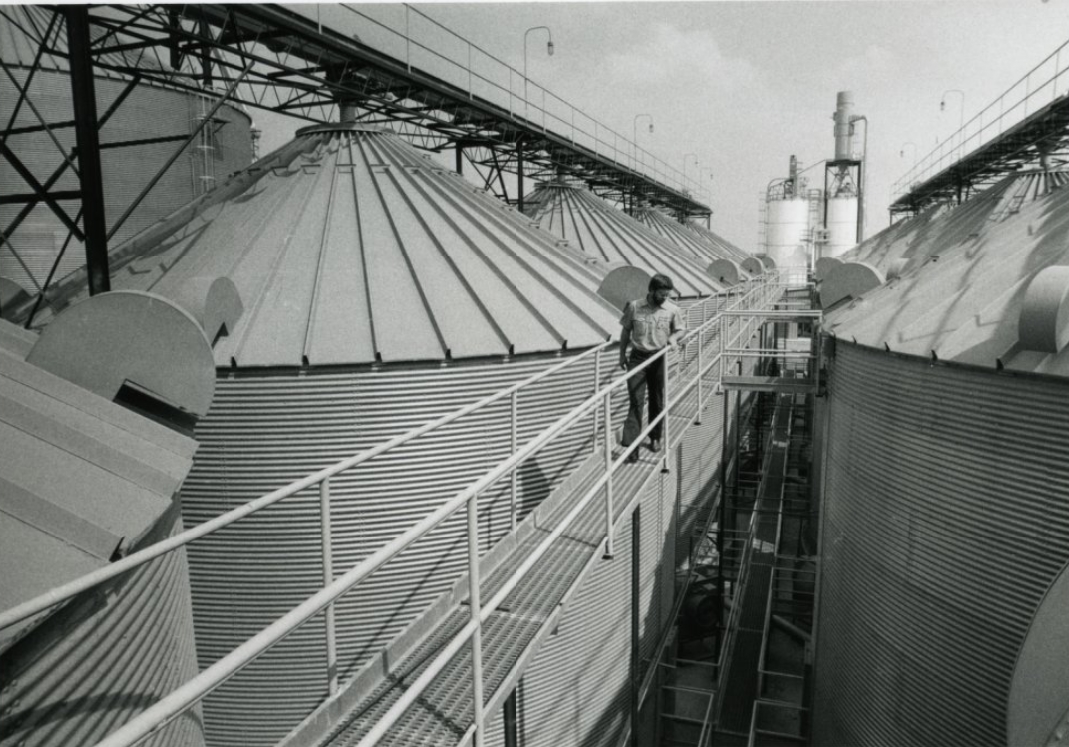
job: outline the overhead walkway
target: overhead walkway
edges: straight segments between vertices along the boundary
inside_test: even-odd
[[[669,369],[665,450],[656,456],[635,443],[641,457],[637,464],[626,463],[627,452],[615,445],[613,422],[619,425],[619,405],[612,400],[627,384],[622,375],[508,457],[481,478],[355,566],[338,573],[321,590],[136,717],[99,744],[108,747],[133,744],[187,710],[302,625],[327,621],[326,662],[332,696],[290,735],[288,744],[465,744],[483,739],[489,718],[502,706],[585,577],[607,556],[614,555],[614,529],[635,506],[643,484],[674,466],[675,448],[685,442],[719,391],[722,371],[748,367],[746,356],[722,351],[746,349],[746,342],[760,339],[766,315],[773,314],[786,289],[773,278],[764,278],[730,295],[708,299],[697,313],[692,306],[688,315],[700,324],[688,333],[682,352]],[[333,602],[450,516],[467,511],[469,573],[353,680],[339,682],[336,647],[332,637]],[[578,471],[508,536],[480,557],[478,534],[478,496],[569,427],[590,428],[592,412],[601,417],[594,451]],[[0,615],[0,629],[36,614],[141,565],[239,521],[257,511],[316,486],[329,498],[329,480],[365,461],[506,397],[570,364],[569,360],[536,376],[256,500]]]
[[[962,202],[980,189],[1013,172],[1036,162],[1046,167],[1054,156],[1063,155],[1069,142],[1069,43],[1067,41],[923,158],[891,188],[895,198],[889,209],[892,216],[913,214],[932,204],[947,201]]]

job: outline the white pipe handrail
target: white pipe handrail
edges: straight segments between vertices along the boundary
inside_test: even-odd
[[[633,443],[622,450],[619,455],[568,512],[514,571],[498,591],[480,610],[479,623],[485,623],[494,612],[551,546],[609,483],[613,475],[656,424],[664,419],[671,410],[671,404],[679,401],[697,381],[693,381],[667,403],[657,418],[649,422]],[[456,653],[475,633],[478,627],[468,623],[434,659],[356,746],[371,747],[392,728],[408,708],[420,698],[424,691],[445,668]],[[571,424],[585,415],[588,408],[592,410],[614,390],[626,384],[630,377],[668,354],[666,347],[575,408],[566,418]],[[549,429],[555,431],[554,438],[568,426],[559,421]],[[615,523],[603,542],[608,545]],[[620,514],[625,517],[635,498]],[[695,330],[685,335],[684,340],[700,331]],[[712,361],[706,370],[710,370],[716,361]]]
[[[403,40],[405,45],[403,56],[410,63],[412,49],[422,50],[434,60],[451,67],[458,76],[456,84],[473,98],[472,81],[478,80],[488,92],[480,97],[507,110],[516,119],[557,135],[575,144],[607,157],[618,164],[628,162],[636,149],[644,155],[639,168],[630,169],[678,191],[695,194],[701,190],[700,184],[615,131],[528,78],[509,64],[412,6],[406,5],[405,31],[397,29],[350,4],[340,4],[342,8],[394,36],[396,41]],[[409,23],[409,15],[423,19],[461,44],[464,52],[456,52],[456,58],[415,38],[416,31]],[[505,85],[473,69],[471,51],[477,52],[490,63],[491,70],[508,75],[509,85]],[[575,113],[594,125],[592,131],[575,126]],[[510,89],[514,75],[527,85],[520,85],[521,94]],[[550,104],[562,111],[558,115],[549,109]],[[381,49],[395,56],[403,53]],[[576,142],[576,132],[585,137]],[[376,46],[370,39],[362,43]],[[512,106],[515,97],[521,105]],[[546,125],[547,120],[553,123],[552,128]],[[551,104],[545,103],[548,95]]]
[[[614,343],[609,340],[576,356],[571,357],[520,382],[442,416],[262,496],[217,517],[161,541],[72,581],[55,588],[0,614],[0,630],[6,628],[65,601],[74,596],[142,565],[191,542],[228,526],[247,516],[404,444],[484,408],[592,355]]]
[[[598,390],[489,472],[386,545],[177,689],[141,713],[101,743],[99,747],[115,747],[133,744],[163,727],[314,616],[500,479],[596,408],[607,397],[626,385],[629,378],[668,353],[666,349]],[[157,544],[0,615],[0,627],[20,621],[67,598],[222,527],[315,484],[322,484],[338,473],[510,395],[591,354],[596,355],[612,343],[607,342],[478,401],[259,498],[235,510]],[[478,630],[481,625],[569,524],[608,481],[630,451],[637,447],[638,441],[624,452],[559,526],[520,567],[486,605],[480,607],[479,616],[461,631]],[[771,275],[769,281],[759,284],[738,298],[732,309],[760,299],[778,287]],[[721,322],[718,314],[682,337],[686,342]],[[647,425],[644,434],[668,414],[683,395],[677,393],[657,420]],[[715,359],[699,370],[699,377],[718,363]],[[454,643],[457,650],[471,635],[461,635]],[[610,422],[606,419],[606,438],[610,438]],[[750,326],[743,324],[736,339]],[[409,691],[415,698],[419,692],[413,687]],[[715,297],[705,302],[719,302]]]

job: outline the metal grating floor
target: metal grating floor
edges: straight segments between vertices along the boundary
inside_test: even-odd
[[[789,397],[780,396],[773,418],[773,435],[761,494],[754,510],[760,512],[752,540],[753,544],[749,573],[740,597],[741,607],[733,649],[728,654],[728,665],[721,684],[723,698],[717,720],[718,730],[738,734],[749,734],[754,701],[757,696],[758,673],[757,666],[764,635],[764,621],[776,552],[775,543],[789,439],[788,425],[791,412]]]
[[[566,533],[559,537],[483,628],[484,693],[488,698],[520,664],[521,657],[570,588],[581,582],[605,535],[604,502],[596,499],[589,504]],[[440,747],[461,742],[473,724],[471,647],[465,645],[442,673],[378,744],[411,747],[422,745]],[[394,668],[393,673],[334,726],[333,732],[317,744],[332,747],[352,747],[364,737],[470,618],[466,601],[457,608],[420,645]],[[586,461],[553,510],[543,516],[542,523],[548,526],[531,533],[482,583],[481,598],[490,599],[535,547],[601,475],[603,456],[599,450]],[[660,461],[642,446],[638,464],[622,466],[613,482],[617,515],[641,489],[652,469],[658,468]],[[693,421],[697,410],[697,394],[693,388],[671,417],[670,432],[678,435]],[[706,341],[710,348],[717,343],[714,336]]]

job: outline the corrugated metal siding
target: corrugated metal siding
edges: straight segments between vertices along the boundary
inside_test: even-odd
[[[566,611],[556,633],[542,647],[524,677],[523,718],[525,747],[558,747],[562,745],[614,745],[627,728],[630,697],[629,691],[631,580],[631,526],[625,521],[614,539],[615,559],[597,564]]]
[[[186,554],[181,549],[156,560],[98,590],[77,597],[0,657],[0,745],[26,747],[86,745],[94,744],[197,673]],[[193,747],[204,744],[199,707],[176,719],[142,744],[156,747]],[[142,542],[143,546],[181,531],[181,521],[177,507],[161,518],[155,530]]]
[[[891,355],[840,343],[830,372],[821,593],[815,691],[815,742],[822,744],[883,745],[939,744],[1004,745],[1007,696],[1017,652],[1044,592],[1069,557],[1069,386],[1053,380],[982,372]]]
[[[557,360],[544,358],[493,364],[374,372],[314,370],[296,375],[228,374],[219,381],[212,410],[196,427],[200,450],[183,492],[187,522],[199,522],[524,378]],[[199,654],[202,664],[208,664],[314,591],[320,580],[318,495],[313,489],[191,549],[191,559]],[[510,454],[509,405],[507,401],[331,481],[336,571],[342,573]],[[321,623],[311,622],[206,700],[205,711],[212,744],[266,743],[278,739],[311,711],[326,692]],[[340,657],[343,673],[351,673],[391,639],[466,569],[463,513],[398,558],[337,605]],[[522,393],[519,400],[521,445],[593,392],[592,357]],[[589,453],[592,428],[585,426],[547,448],[520,470],[519,488],[524,514],[542,500]],[[509,529],[508,479],[481,497],[481,539],[485,551]]]
[[[529,206],[526,211],[546,231],[582,249],[587,255],[608,263],[623,262],[651,273],[665,273],[672,278],[676,290],[684,299],[714,295],[723,289],[706,271],[707,262],[698,259],[690,252],[679,248],[621,211],[615,209],[584,188],[561,182],[541,184],[527,199]]]
[[[101,145],[169,135],[189,135],[198,109],[197,96],[156,87],[138,86],[100,130]],[[37,205],[0,249],[0,274],[35,292],[44,281],[69,232],[46,205]],[[101,151],[106,216],[109,230],[179,145],[181,141],[105,149]],[[202,170],[194,148],[179,158],[110,241],[113,248],[193,199],[200,188],[193,169]],[[218,131],[213,162],[216,174],[221,177],[248,165],[251,159],[250,119],[238,110],[224,105],[215,116],[225,122]],[[69,74],[39,70],[34,76],[28,95],[47,123],[72,119]],[[47,133],[13,134],[8,144],[42,184],[64,160]],[[126,87],[123,81],[96,78],[97,110],[102,114]],[[72,239],[55,276],[56,281],[85,264],[84,247]],[[0,169],[0,193],[23,194],[33,192],[13,168]],[[19,94],[8,76],[0,77],[0,118],[6,123]],[[70,169],[53,185],[52,190],[75,190],[79,187],[76,174]],[[0,205],[0,225],[9,226],[23,205]],[[73,127],[52,130],[57,139],[68,151],[75,144]],[[16,120],[15,127],[39,125],[33,111],[24,104]],[[74,202],[61,202],[72,217],[77,211]],[[22,86],[27,74],[23,69],[12,72]]]

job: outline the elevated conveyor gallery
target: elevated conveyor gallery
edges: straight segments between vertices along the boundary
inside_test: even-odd
[[[481,595],[489,599],[504,588],[512,576],[556,530],[561,533],[482,624],[482,680],[487,696],[486,713],[500,707],[533,661],[541,645],[559,623],[569,600],[600,563],[605,563],[606,505],[598,484],[605,467],[603,434],[593,453],[579,471],[521,524],[517,533],[480,559]],[[362,671],[338,698],[325,704],[283,742],[288,747],[307,744],[343,746],[377,743],[387,745],[434,744],[464,744],[473,736],[473,680],[477,679],[469,646],[457,653],[392,727],[384,728],[389,712],[421,675],[426,674],[435,656],[455,640],[471,617],[467,578],[463,578],[381,656]],[[667,460],[640,447],[640,462],[622,467],[614,482],[613,525],[622,525],[649,484],[659,478]],[[667,430],[676,444],[684,439],[684,432],[699,418],[697,389],[691,389],[672,412]],[[672,376],[686,379],[699,365],[694,348]],[[728,330],[733,335],[746,324],[739,316]],[[704,341],[709,353],[720,343],[714,335]],[[717,408],[718,402],[706,402],[706,407]]]

